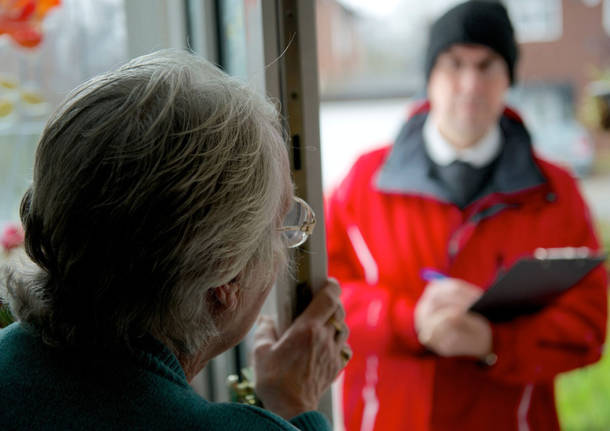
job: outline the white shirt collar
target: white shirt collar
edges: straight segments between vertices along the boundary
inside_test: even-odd
[[[433,162],[441,166],[446,166],[456,160],[464,161],[475,167],[482,167],[492,162],[499,153],[501,149],[501,139],[499,125],[497,124],[489,130],[487,134],[480,139],[476,144],[471,147],[458,151],[444,138],[432,120],[429,114],[423,127],[423,135],[427,153]]]

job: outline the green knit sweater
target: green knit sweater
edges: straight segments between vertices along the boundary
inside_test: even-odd
[[[160,343],[151,338],[144,341],[131,354],[112,352],[91,354],[48,347],[24,325],[16,323],[0,331],[0,429],[7,430],[240,430],[248,431],[267,430],[330,430],[328,423],[319,412],[310,412],[299,415],[288,422],[264,409],[231,403],[210,403],[198,395],[188,384],[182,368],[174,355]]]

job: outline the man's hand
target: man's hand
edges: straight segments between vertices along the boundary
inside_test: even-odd
[[[347,345],[346,340],[349,332],[344,322],[345,313],[340,301],[340,288],[336,281],[330,281],[315,294],[310,304],[306,309],[280,337],[278,334],[273,319],[261,316],[255,336],[253,349],[255,376],[255,391],[267,409],[288,420],[301,413],[316,409],[320,398],[344,366],[351,355],[351,351]]]
[[[415,325],[419,341],[430,350],[441,356],[471,356],[479,358],[485,358],[492,351],[492,334],[489,322],[480,315],[468,312],[468,308],[481,296],[482,290],[476,286],[459,279],[447,278],[429,283],[417,304],[415,310]]]
[[[420,340],[427,348],[440,356],[448,357],[457,356],[470,356],[483,359],[492,352],[492,332],[488,321],[478,314],[458,311],[454,309],[447,308],[436,313],[427,324]]]

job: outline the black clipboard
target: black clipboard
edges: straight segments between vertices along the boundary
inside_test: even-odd
[[[501,322],[510,320],[521,315],[535,313],[554,300],[560,295],[581,280],[589,273],[607,259],[605,254],[592,254],[588,248],[561,248],[559,249],[537,249],[533,257],[520,259],[507,271],[499,275],[490,288],[470,307],[469,311],[479,313],[492,322]]]

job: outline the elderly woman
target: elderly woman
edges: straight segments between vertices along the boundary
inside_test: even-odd
[[[329,281],[314,297],[310,305],[281,337],[269,319],[262,319],[254,343],[256,390],[266,409],[237,404],[211,404],[195,393],[187,383],[215,356],[237,344],[251,328],[278,274],[287,268],[287,247],[299,245],[308,235],[288,216],[309,211],[304,202],[294,198],[283,136],[273,105],[208,63],[186,53],[164,51],[139,58],[114,71],[93,79],[74,91],[47,124],[38,146],[32,186],[23,197],[21,211],[27,254],[37,266],[30,274],[11,274],[6,284],[12,312],[20,321],[0,331],[0,428],[15,430],[160,430],[260,430],[327,429],[327,421],[315,411],[320,397],[344,365],[347,332],[337,284]]]

